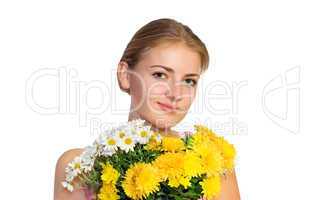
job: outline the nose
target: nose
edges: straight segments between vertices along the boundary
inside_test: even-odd
[[[176,102],[182,99],[182,88],[181,84],[173,82],[174,83],[169,84],[165,94],[167,98],[168,98],[173,102],[175,101]]]

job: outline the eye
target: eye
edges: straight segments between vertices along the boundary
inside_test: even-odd
[[[155,78],[157,78],[161,79],[166,78],[166,74],[161,72],[156,72],[152,74]]]
[[[195,86],[197,83],[197,81],[193,79],[185,79],[185,83],[191,86]]]

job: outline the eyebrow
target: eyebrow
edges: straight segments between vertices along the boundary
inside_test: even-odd
[[[171,68],[166,66],[158,65],[153,65],[148,68],[153,68],[158,67],[162,68],[169,72],[173,72],[175,71]],[[185,75],[186,76],[198,76],[199,78],[199,74],[195,73],[190,73]]]

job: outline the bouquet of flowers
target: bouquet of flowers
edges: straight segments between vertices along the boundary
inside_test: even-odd
[[[100,135],[91,146],[87,146],[82,154],[69,163],[66,169],[66,179],[62,184],[68,191],[73,191],[75,187],[79,187],[86,188],[94,194],[94,198],[99,200],[132,199],[145,199],[149,200],[166,199],[198,199],[202,198],[211,199],[219,195],[221,185],[220,183],[221,177],[234,168],[234,160],[236,153],[234,146],[230,144],[222,137],[217,135],[210,129],[202,125],[194,125],[196,132],[181,137],[163,136],[160,132],[152,131],[150,126],[144,125],[144,120],[137,119],[109,129]]]

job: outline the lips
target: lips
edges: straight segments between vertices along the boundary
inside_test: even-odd
[[[168,111],[173,111],[177,109],[177,107],[173,106],[170,104],[168,104],[164,103],[158,102],[157,103],[161,109]]]

